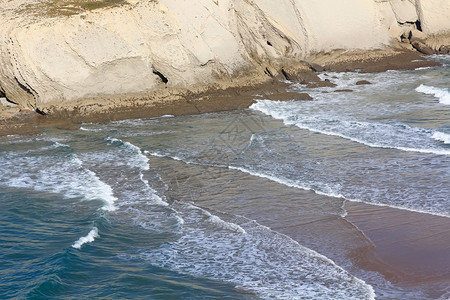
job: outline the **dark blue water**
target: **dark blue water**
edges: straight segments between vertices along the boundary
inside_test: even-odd
[[[209,299],[219,298],[242,299],[372,299],[376,293],[379,299],[400,298],[445,299],[450,291],[441,282],[433,296],[421,287],[401,287],[387,281],[380,274],[359,269],[346,254],[358,248],[371,247],[371,241],[356,227],[345,220],[344,202],[357,201],[448,217],[450,212],[450,106],[446,101],[449,94],[450,72],[447,66],[433,69],[377,74],[321,74],[344,88],[353,88],[353,93],[340,94],[326,88],[311,90],[294,83],[290,90],[310,93],[316,101],[271,102],[262,100],[247,110],[191,116],[119,121],[106,124],[83,124],[80,130],[45,129],[45,133],[37,136],[7,136],[0,139],[0,298],[84,298]],[[365,78],[375,84],[355,87],[355,81]],[[444,63],[449,57],[438,57]]]

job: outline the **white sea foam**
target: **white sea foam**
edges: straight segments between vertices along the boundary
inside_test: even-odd
[[[241,172],[249,174],[253,176],[264,178],[281,184],[286,186],[314,192],[319,195],[322,195],[330,197],[339,198],[350,200],[346,198],[341,194],[338,191],[339,188],[334,187],[334,188],[327,185],[321,185],[321,190],[311,187],[313,186],[303,185],[288,179],[279,177],[274,175],[271,175],[260,172],[253,171],[243,167],[229,166],[228,168],[233,170],[237,170]],[[340,216],[344,217],[346,213],[344,209]]]
[[[116,146],[108,151],[104,151],[97,153],[89,153],[90,160],[98,161],[104,177],[115,184],[115,191],[120,198],[120,206],[129,205],[143,200],[148,201],[155,205],[168,206],[167,202],[162,199],[158,194],[151,186],[149,181],[145,176],[146,172],[150,170],[149,159],[146,152],[141,150],[139,147],[129,142],[126,142],[116,138],[108,137],[106,140],[110,146]],[[121,173],[128,175],[122,176],[118,182],[118,177],[112,177],[111,174],[114,174],[119,169]]]
[[[351,275],[326,257],[301,245],[287,236],[283,235],[244,217],[221,214],[216,212],[212,213],[188,203],[175,202],[172,206],[184,220],[183,232],[179,237],[161,246],[151,250],[145,250],[139,255],[143,259],[148,260],[151,264],[185,274],[228,282],[243,290],[253,293],[264,299],[374,299],[375,295],[372,287],[361,280]],[[242,230],[232,230],[239,227]]]
[[[416,71],[424,70],[428,70],[433,68],[435,67],[418,67],[420,68],[415,68]]]
[[[400,146],[381,144],[383,143],[375,143],[369,142],[365,140],[353,137],[343,134],[331,131],[324,130],[320,130],[313,127],[307,126],[302,125],[297,123],[296,126],[302,129],[305,129],[314,132],[326,135],[335,136],[350,140],[367,146],[375,148],[394,149],[410,152],[424,153],[429,154],[446,155],[450,155],[450,150],[441,149],[425,148],[417,148]]]
[[[203,209],[189,203],[186,203],[187,207],[188,205],[190,209],[196,209],[201,210],[203,214],[204,214],[208,217],[208,221],[214,223],[216,226],[239,233],[244,234],[246,234],[246,231],[240,226],[234,223],[228,222],[223,220],[217,216],[212,214],[206,210]]]
[[[243,167],[228,166],[231,169],[236,170],[255,176],[267,179],[282,184],[286,186],[315,192],[316,194],[331,197],[344,199],[348,201],[365,203],[367,204],[385,207],[390,207],[398,209],[410,211],[419,213],[423,213],[443,217],[449,217],[449,215],[445,213],[415,208],[407,207],[400,205],[381,203],[368,201],[347,197],[338,192],[336,188],[331,187],[328,185],[321,184],[316,182],[320,189],[314,188],[310,186],[300,184],[291,180],[273,175],[266,174],[261,172],[252,171]],[[341,213],[341,217],[345,217],[347,213],[343,208],[343,212]]]
[[[96,173],[88,169],[82,167],[82,161],[78,157],[74,157],[75,163],[79,165],[79,169],[81,172],[80,177],[81,181],[71,181],[69,186],[76,191],[83,190],[84,196],[87,200],[92,200],[101,199],[106,203],[101,209],[108,211],[113,211],[117,209],[114,205],[114,203],[117,199],[114,195],[112,187],[104,182],[98,177]],[[82,186],[86,186],[87,184],[88,189],[83,189]],[[78,192],[74,192],[74,196],[77,196]]]
[[[90,128],[82,126],[81,125],[79,129],[83,131],[94,132],[100,132],[103,130],[99,128]]]
[[[58,148],[60,147],[65,148],[70,148],[70,147],[69,145],[57,142],[54,142],[53,147]]]
[[[361,194],[358,190],[353,190],[336,183],[324,182],[318,181],[317,178],[311,179],[305,178],[301,179],[297,177],[294,179],[290,179],[280,174],[271,172],[266,168],[260,170],[256,167],[251,168],[241,165],[223,165],[219,163],[213,164],[194,162],[188,160],[171,157],[173,155],[160,153],[152,153],[158,157],[164,157],[173,159],[188,164],[207,166],[212,166],[218,168],[228,168],[266,179],[291,187],[314,192],[319,195],[343,199],[355,202],[361,202],[373,205],[382,206],[387,206],[414,212],[422,213],[444,217],[449,217],[448,211],[442,206],[436,206],[439,202],[430,206],[428,202],[423,203],[419,201],[418,203],[412,202],[403,196],[392,200],[391,204],[380,200],[389,200],[384,196],[379,199],[376,197],[369,197],[369,199],[365,199],[360,198]],[[346,214],[345,209],[340,214],[343,218]],[[376,195],[380,191],[370,191]]]
[[[432,131],[427,129],[415,128],[402,124],[390,124],[363,122],[338,116],[333,120],[333,115],[327,114],[323,114],[311,115],[307,113],[301,114],[297,112],[298,107],[294,108],[288,103],[282,103],[266,100],[259,100],[249,108],[259,111],[276,119],[280,119],[287,125],[294,125],[299,128],[322,134],[339,137],[371,147],[377,148],[394,149],[403,151],[443,155],[450,155],[450,150],[437,147],[430,141],[427,141]]]
[[[72,246],[73,248],[80,249],[82,245],[93,242],[95,239],[95,238],[99,237],[98,231],[97,227],[93,227],[91,231],[85,236],[82,237],[75,242]]]
[[[174,155],[164,154],[157,152],[151,152],[147,150],[144,150],[144,154],[145,153],[151,156],[159,157],[164,158],[162,157],[168,158],[179,161],[182,161],[188,164],[191,164],[192,162],[184,160],[184,159],[178,156]]]
[[[433,133],[432,138],[438,141],[444,142],[446,144],[450,144],[450,134],[448,134],[441,132],[437,131]]]
[[[132,167],[136,167],[141,169],[142,170],[149,170],[150,166],[149,165],[148,158],[144,155],[142,153],[141,149],[138,147],[128,142],[125,142],[121,140],[116,138],[109,137],[106,139],[112,143],[117,143],[123,145],[130,153],[135,154],[131,157],[130,155],[126,161],[127,164]]]
[[[443,217],[449,217],[448,213],[444,211],[437,211],[433,209],[429,209],[416,207],[412,207],[406,203],[384,203],[373,201],[364,200],[347,196],[342,193],[340,185],[319,182],[315,180],[309,183],[301,182],[283,177],[277,174],[270,174],[263,171],[251,170],[248,168],[242,166],[220,165],[216,164],[214,167],[222,168],[224,167],[235,170],[255,176],[267,179],[289,187],[315,192],[316,194],[331,197],[343,199],[354,202],[360,202],[372,205],[388,207],[420,213],[428,214]],[[162,157],[173,158],[169,155],[164,155],[160,153],[157,157]],[[345,218],[346,212],[343,208],[340,216]],[[178,158],[177,160],[180,160],[185,163],[192,164],[192,162],[185,161]]]
[[[144,150],[144,153],[152,156],[161,157],[166,157],[166,155],[155,152],[151,152],[147,150]]]
[[[438,98],[440,103],[447,105],[450,105],[450,93],[448,89],[446,88],[440,88],[429,86],[422,84],[414,90],[418,91],[416,92],[421,92],[421,93],[433,95],[434,97]]]
[[[79,198],[86,201],[95,200],[100,200],[104,202],[102,210],[112,211],[116,209],[114,203],[117,199],[113,194],[112,188],[104,182],[92,171],[84,167],[82,161],[75,155],[60,157],[46,156],[30,157],[18,156],[14,155],[11,157],[7,157],[3,164],[6,168],[7,175],[2,182],[9,186],[13,187],[34,189],[34,190],[61,194],[67,198]]]

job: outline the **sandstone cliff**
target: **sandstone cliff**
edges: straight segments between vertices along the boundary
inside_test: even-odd
[[[450,1],[446,0],[187,0],[155,0],[151,1],[127,0],[97,0],[97,6],[87,6],[95,0],[33,0],[3,0],[0,7],[0,94],[25,107],[45,112],[55,107],[76,106],[90,101],[97,104],[109,101],[120,101],[132,97],[150,97],[190,90],[198,91],[210,87],[221,88],[263,82],[267,77],[307,70],[307,65],[322,55],[337,50],[355,51],[379,49],[414,48],[425,53],[450,53]]]

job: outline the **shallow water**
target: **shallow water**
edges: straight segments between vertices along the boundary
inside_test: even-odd
[[[354,217],[356,224],[347,219],[346,202],[354,201],[418,212],[428,218],[450,217],[450,106],[446,101],[449,94],[450,68],[446,67],[409,71],[391,71],[379,74],[329,73],[320,75],[338,84],[339,89],[353,89],[352,93],[335,93],[333,88],[308,89],[293,82],[290,90],[309,93],[315,101],[275,102],[261,99],[248,110],[189,116],[119,121],[106,124],[85,124],[77,131],[48,129],[40,136],[10,136],[0,138],[0,229],[2,236],[0,243],[0,298],[110,297],[114,298],[349,299],[388,299],[396,298],[445,299],[449,294],[445,270],[439,270],[442,279],[424,284],[418,283],[406,285],[390,281],[374,269],[364,269],[354,258],[356,253],[369,253],[377,247],[360,218]],[[372,85],[356,86],[355,82],[364,79]],[[435,58],[450,64],[450,57],[441,56]],[[442,228],[438,233],[450,232],[450,228]]]

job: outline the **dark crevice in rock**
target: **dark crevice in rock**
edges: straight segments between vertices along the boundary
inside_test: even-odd
[[[35,110],[36,114],[37,113],[44,116],[44,115],[48,115],[46,113],[37,108]]]
[[[274,77],[271,71],[266,67],[264,73],[270,77]]]
[[[168,82],[167,76],[166,78],[161,72],[160,72],[154,69],[153,72],[155,75],[159,76],[159,77],[164,84],[167,84]]]
[[[413,30],[408,31],[410,32],[405,32],[400,36],[400,40],[404,43],[408,43],[417,51],[425,55],[431,55],[437,53],[444,53],[445,55],[445,48],[443,52],[440,52],[440,49],[434,49],[427,44],[425,40],[421,39],[420,37],[414,36],[413,31]],[[420,20],[417,20],[413,22],[407,22],[403,23],[397,22],[401,25],[407,24],[414,25],[417,31],[418,31],[422,32],[422,28]]]
[[[289,76],[286,71],[285,71],[282,67],[281,72],[285,79],[290,81],[291,80]]]
[[[421,31],[422,33],[422,28],[420,20],[418,20],[414,23],[415,25],[417,30]]]
[[[414,25],[414,26],[417,30],[422,32],[423,31],[422,28],[420,20],[415,20],[417,21],[412,21],[398,22],[400,21],[396,22],[400,25],[406,25],[404,24]]]
[[[18,77],[14,77],[14,78],[21,89],[22,89],[29,94],[34,96],[30,88],[21,83],[17,78]]]
[[[267,45],[272,46],[273,46],[271,42],[269,41],[267,41]]]

